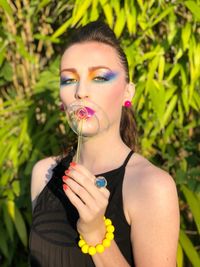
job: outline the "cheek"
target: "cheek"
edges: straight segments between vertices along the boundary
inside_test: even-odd
[[[102,107],[104,107],[104,110],[110,118],[112,117],[120,116],[121,112],[121,110],[123,103],[123,99],[124,91],[122,86],[120,85],[116,85],[118,86],[115,86],[110,90],[106,93],[106,98],[105,96],[103,97],[102,95]]]
[[[72,92],[71,94],[69,90],[66,90],[66,88],[62,88],[64,89],[60,89],[59,95],[62,102],[66,105],[67,105],[73,101],[72,99],[73,97]]]

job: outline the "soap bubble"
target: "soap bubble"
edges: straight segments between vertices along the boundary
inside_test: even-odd
[[[65,107],[68,122],[73,131],[78,135],[82,135],[84,137],[88,137],[95,136],[95,135],[108,129],[109,127],[109,120],[107,114],[95,103],[90,101],[84,100],[78,100],[73,102],[69,105]]]

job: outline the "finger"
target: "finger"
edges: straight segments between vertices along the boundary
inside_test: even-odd
[[[86,188],[84,188],[78,183],[72,179],[70,178],[68,178],[68,179],[64,181],[71,190],[82,200],[82,202],[90,208],[91,208],[92,204],[94,201],[93,197],[89,194],[87,190],[84,189]]]
[[[86,216],[88,212],[87,209],[88,209],[87,207],[76,194],[72,191],[70,187],[65,184],[63,184],[63,190],[70,201],[76,208],[77,209],[80,216],[80,217],[82,216]]]
[[[75,181],[84,188],[85,188],[90,195],[94,198],[99,198],[101,195],[102,194],[95,185],[95,178],[92,174],[91,176],[93,177],[89,177],[84,174],[79,172],[75,169],[69,169],[69,171],[67,175]]]
[[[87,168],[80,164],[72,162],[71,164],[70,162],[70,165],[69,170],[73,169],[84,175],[88,177],[89,179],[94,180],[94,176]]]
[[[99,198],[102,193],[106,198],[109,198],[110,193],[108,189],[106,188],[97,188],[97,186],[95,185],[95,181],[96,177],[87,169],[83,166],[83,165],[72,162],[70,165],[69,169],[65,171],[66,174],[75,180],[88,191],[89,191],[92,196],[94,197],[94,193],[95,194],[97,198],[98,196]],[[84,179],[87,178],[93,183],[89,185],[88,186],[88,182]],[[97,189],[99,190],[97,192],[96,188]],[[87,189],[86,187],[87,185]],[[85,175],[85,178],[84,177]]]

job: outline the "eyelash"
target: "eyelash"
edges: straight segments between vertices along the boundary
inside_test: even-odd
[[[93,79],[94,81],[99,82],[105,82],[110,80],[106,77],[104,76],[102,76],[98,75],[100,76],[95,76]]]
[[[68,85],[74,84],[79,81],[74,78],[69,78],[67,79],[61,79],[60,83],[61,87],[63,85],[67,86]],[[105,76],[98,75],[92,78],[93,81],[98,83],[99,81],[99,83],[102,82],[106,82],[110,80],[108,76],[107,78],[105,74]]]
[[[75,83],[78,81],[74,78],[67,78],[69,79],[64,79],[62,80],[61,78],[60,84],[63,85],[70,85]]]

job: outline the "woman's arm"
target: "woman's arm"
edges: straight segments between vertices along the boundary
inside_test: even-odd
[[[129,179],[125,186],[125,192],[126,194],[125,201],[128,207],[128,215],[131,225],[131,238],[133,245],[133,251],[136,267],[176,267],[176,257],[179,232],[179,209],[178,200],[175,182],[173,180],[171,176],[162,170],[154,166],[150,166],[142,170],[141,174],[134,179]]]
[[[38,196],[44,187],[51,178],[52,176],[52,170],[56,165],[56,157],[49,157],[39,161],[33,166],[31,180],[31,192],[32,210],[33,210],[36,204]]]

